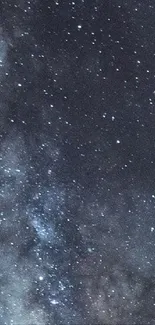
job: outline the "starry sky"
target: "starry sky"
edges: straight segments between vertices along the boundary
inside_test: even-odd
[[[123,0],[2,0],[0,6],[0,325],[155,325],[155,320],[155,18],[155,10],[154,1]]]

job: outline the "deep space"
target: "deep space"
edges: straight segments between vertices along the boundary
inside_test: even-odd
[[[0,4],[0,325],[155,325],[155,4],[153,0],[144,1],[132,0],[2,0]]]

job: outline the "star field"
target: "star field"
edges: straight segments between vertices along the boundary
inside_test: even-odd
[[[73,1],[55,0],[5,0],[1,2],[0,21],[0,325],[151,325],[155,324],[155,180],[154,170],[155,162],[155,24],[154,20],[155,8],[152,0],[145,3],[134,1],[77,0]]]

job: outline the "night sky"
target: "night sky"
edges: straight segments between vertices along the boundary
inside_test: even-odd
[[[109,0],[2,0],[0,6],[0,325],[155,325],[155,8],[154,1]]]

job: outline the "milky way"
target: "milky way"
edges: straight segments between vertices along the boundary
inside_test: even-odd
[[[102,0],[50,1],[5,0],[1,3],[0,26],[0,325],[134,325],[155,325],[155,185],[154,165],[155,161],[155,81],[154,22],[155,8],[152,0],[144,4],[137,1],[106,1]]]

